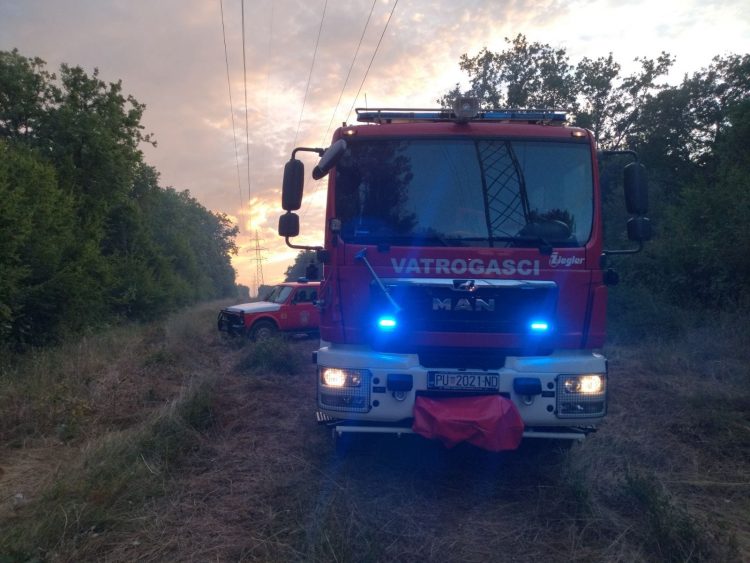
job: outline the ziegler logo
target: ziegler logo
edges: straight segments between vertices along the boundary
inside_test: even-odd
[[[553,268],[560,266],[569,267],[573,265],[578,265],[583,264],[584,260],[583,258],[574,256],[564,257],[560,256],[557,252],[553,252],[549,259],[549,265]]]
[[[450,298],[443,299],[433,298],[432,305],[432,310],[435,311],[441,310],[448,311],[495,311],[495,299],[490,299],[486,300],[482,299],[476,299],[472,301],[465,298],[454,300]]]

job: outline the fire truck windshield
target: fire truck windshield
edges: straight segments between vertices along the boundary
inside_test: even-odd
[[[342,221],[341,235],[346,242],[458,246],[536,246],[540,240],[556,246],[582,246],[590,238],[593,215],[593,185],[590,147],[583,143],[483,139],[424,139],[351,141],[346,152],[337,165],[335,183],[335,216]]]

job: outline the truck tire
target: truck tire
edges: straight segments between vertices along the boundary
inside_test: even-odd
[[[250,335],[251,339],[255,341],[260,341],[267,340],[274,337],[277,332],[277,328],[271,321],[265,320],[261,320],[254,324],[251,330]]]

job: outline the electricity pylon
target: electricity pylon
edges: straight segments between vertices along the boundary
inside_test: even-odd
[[[254,238],[255,244],[255,256],[251,259],[256,262],[256,271],[254,280],[255,290],[255,296],[258,296],[260,286],[264,284],[262,262],[266,259],[262,253],[268,249],[260,247],[258,231],[256,229]]]

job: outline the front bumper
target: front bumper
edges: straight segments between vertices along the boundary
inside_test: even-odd
[[[222,310],[219,314],[217,320],[217,329],[221,332],[226,332],[231,335],[242,334],[245,332],[244,317],[237,313],[229,312]]]
[[[410,434],[415,400],[418,395],[441,396],[455,396],[463,393],[455,391],[437,391],[428,387],[429,374],[437,372],[460,375],[468,373],[496,375],[497,387],[482,392],[500,394],[511,400],[517,408],[525,426],[524,438],[581,439],[596,426],[606,414],[606,360],[602,355],[588,351],[572,350],[559,351],[548,356],[508,357],[495,367],[487,367],[482,370],[426,367],[421,364],[417,354],[397,354],[376,352],[365,346],[338,345],[326,344],[317,352],[317,362],[319,367],[318,388],[319,421],[335,428],[336,432],[368,432]],[[327,388],[319,375],[324,368],[339,368],[365,374],[354,398],[345,402],[340,398],[347,390]],[[604,383],[601,393],[593,397],[583,397],[580,403],[572,402],[564,382],[572,377],[599,373]],[[392,390],[389,382],[395,380],[409,379],[412,388],[406,390]],[[533,390],[528,386],[528,382],[539,383]],[[519,394],[519,390],[533,394]],[[513,383],[522,380],[524,385]]]

